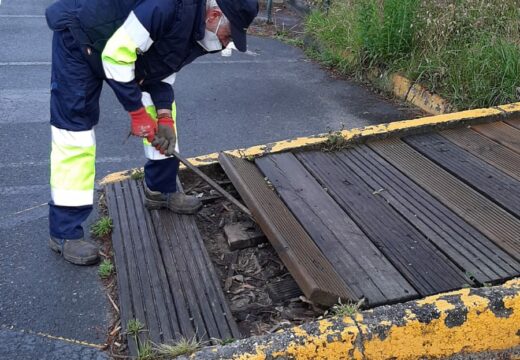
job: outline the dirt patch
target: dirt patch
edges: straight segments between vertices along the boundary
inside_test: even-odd
[[[253,247],[231,251],[224,233],[224,225],[251,221],[230,203],[214,193],[209,186],[191,176],[183,182],[187,194],[198,196],[206,204],[197,217],[197,224],[220,279],[221,284],[232,312],[241,332],[245,337],[273,332],[282,328],[291,327],[324,315],[324,310],[316,307],[303,296],[286,268],[271,245],[267,242]],[[210,176],[215,179],[228,191],[238,199],[238,194],[222,172],[215,167],[210,172]]]

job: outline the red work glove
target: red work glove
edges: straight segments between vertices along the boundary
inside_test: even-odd
[[[172,155],[172,151],[176,150],[175,149],[176,141],[176,135],[174,125],[174,120],[169,116],[163,116],[159,115],[158,124],[158,128],[155,139],[152,143],[153,146],[163,154]]]
[[[148,141],[152,142],[155,136],[157,125],[151,117],[146,111],[144,107],[139,109],[128,113],[130,114],[131,120],[131,134],[140,137],[145,137]]]

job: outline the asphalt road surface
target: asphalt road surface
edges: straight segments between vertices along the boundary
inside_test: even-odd
[[[49,89],[52,33],[47,27],[43,13],[50,0],[2,0],[0,4],[0,324],[0,359],[15,352],[22,358],[29,358],[40,351],[59,351],[68,346],[79,354],[87,350],[80,346],[63,344],[36,334],[40,333],[98,344],[103,344],[111,320],[109,305],[95,267],[76,267],[67,263],[47,248],[48,235],[47,218],[50,137],[49,118]],[[355,83],[334,79],[306,58],[300,50],[270,39],[250,38],[248,55],[235,53],[230,57],[215,55],[203,57],[179,73],[175,85],[181,153],[187,157],[333,130],[404,119],[410,116],[410,111],[371,93]],[[129,118],[106,85],[101,98],[102,115],[97,130],[97,180],[112,172],[140,166],[144,163],[140,141],[133,138],[123,144],[129,129]],[[73,359],[65,350],[63,358]]]

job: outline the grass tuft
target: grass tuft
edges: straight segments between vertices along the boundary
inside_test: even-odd
[[[138,354],[137,359],[140,360],[152,360],[157,359],[157,355],[152,346],[150,342],[149,343],[148,341],[143,344],[140,345],[138,349]]]
[[[201,341],[197,340],[195,336],[189,339],[183,337],[171,344],[160,344],[155,346],[156,353],[164,357],[173,357],[183,355],[188,355],[193,353],[201,348],[203,344]]]
[[[99,276],[103,279],[105,279],[109,277],[113,274],[115,268],[111,261],[108,259],[104,259],[101,263],[98,268],[98,272]]]
[[[137,319],[132,319],[128,321],[127,326],[126,333],[132,336],[137,336],[140,332],[144,330],[144,325]]]
[[[353,316],[359,312],[362,304],[362,300],[358,303],[357,303],[350,301],[343,303],[342,304],[341,299],[337,304],[332,307],[331,312],[334,316],[342,316],[340,317],[349,316]]]
[[[131,179],[136,180],[140,180],[144,179],[144,173],[143,169],[133,169],[130,175]]]
[[[104,216],[91,226],[91,232],[95,237],[100,238],[101,238],[110,234],[112,230],[113,226],[113,223],[111,218],[107,216]]]

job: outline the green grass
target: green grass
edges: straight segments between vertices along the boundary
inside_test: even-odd
[[[518,0],[460,0],[449,2],[442,0],[335,0],[328,12],[316,10],[307,17],[306,32],[316,40],[317,48],[308,50],[309,54],[324,64],[350,76],[364,74],[375,68],[390,72],[399,72],[445,98],[459,109],[494,106],[520,100],[520,8]]]
[[[111,218],[107,216],[104,216],[91,226],[91,232],[95,237],[100,238],[101,238],[110,234],[112,230],[113,226],[113,223]]]
[[[136,180],[140,180],[144,179],[144,170],[142,169],[133,169],[130,175],[131,179]]]
[[[140,332],[144,330],[144,325],[137,319],[132,319],[128,321],[127,326],[126,333],[132,336],[137,336]]]
[[[110,260],[106,259],[101,262],[101,263],[98,268],[98,273],[101,278],[105,279],[109,277],[113,274],[114,270],[114,266]]]
[[[155,346],[155,352],[159,355],[163,357],[169,358],[178,356],[183,355],[188,355],[194,353],[202,347],[203,343],[196,339],[195,335],[194,337],[189,339],[183,337],[176,341],[171,344],[160,344]]]
[[[343,317],[346,316],[351,316],[351,317],[358,313],[360,311],[361,303],[357,303],[349,301],[345,303],[342,303],[341,300],[338,304],[334,305],[331,309],[331,313],[335,316],[339,316]]]
[[[137,359],[140,360],[151,360],[158,359],[158,357],[150,342],[144,342],[146,343],[140,345],[138,349],[138,354]]]

